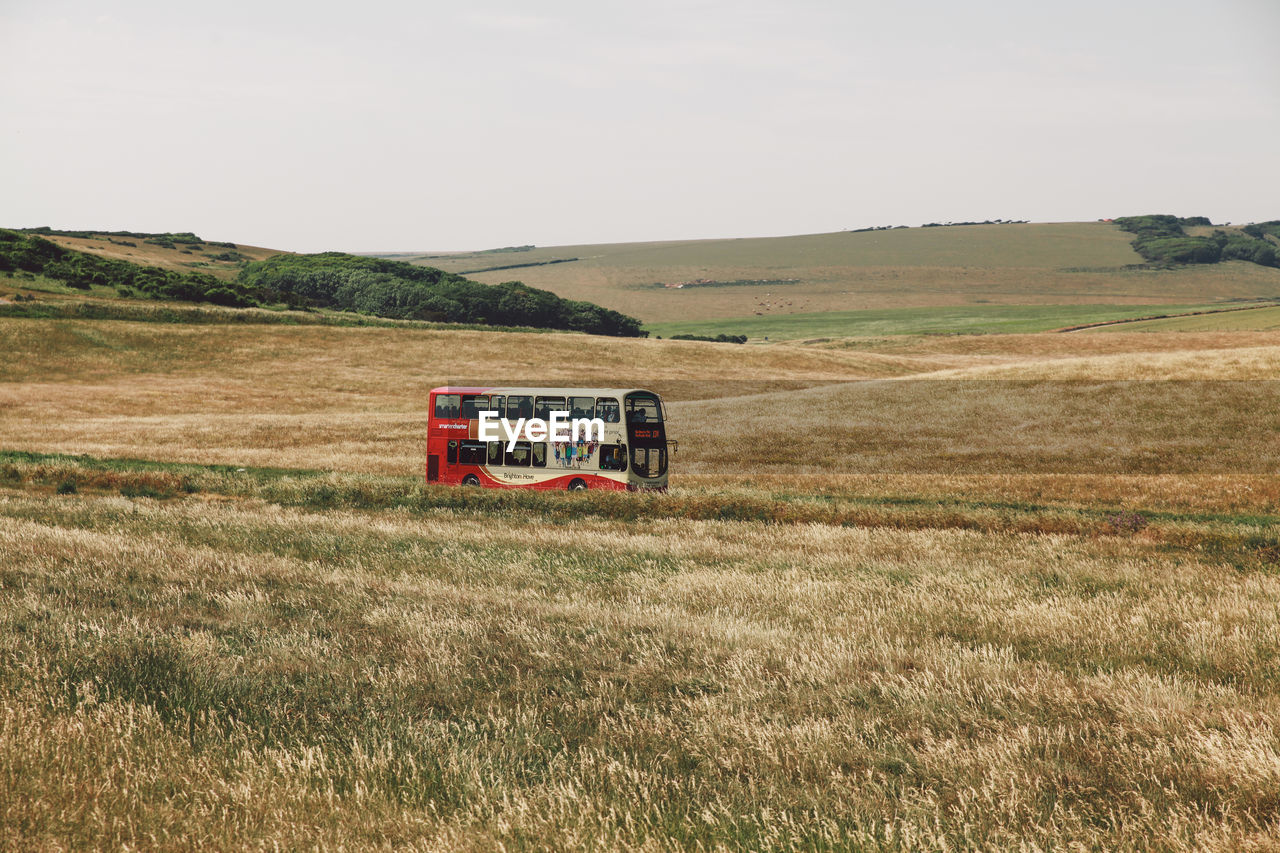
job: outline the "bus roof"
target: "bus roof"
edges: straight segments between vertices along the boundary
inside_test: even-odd
[[[551,396],[611,396],[621,398],[630,393],[644,393],[657,395],[653,392],[643,388],[553,387],[522,386],[509,385],[511,386],[442,386],[431,389],[431,393],[466,394],[487,394],[498,393],[508,395],[517,394],[525,394]]]

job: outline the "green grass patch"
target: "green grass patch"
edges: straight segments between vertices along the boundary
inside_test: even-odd
[[[1196,305],[981,305],[841,311],[741,317],[688,322],[654,323],[647,326],[651,334],[666,338],[681,334],[715,335],[720,334],[747,334],[751,340],[800,340],[819,337],[867,337],[892,335],[1034,333],[1091,323],[1209,310],[1224,307],[1221,303]]]

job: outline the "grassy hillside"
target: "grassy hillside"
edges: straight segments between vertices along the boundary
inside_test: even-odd
[[[261,260],[280,254],[279,250],[241,244],[226,245],[225,241],[210,242],[203,240],[182,243],[129,236],[115,236],[93,232],[90,236],[80,237],[52,234],[41,235],[46,239],[66,248],[145,266],[152,266],[184,272],[199,271],[224,279],[234,279],[243,263]]]
[[[240,257],[238,276],[230,281],[199,271],[180,272],[68,249],[37,234],[0,229],[0,283],[14,288],[13,299],[4,301],[3,313],[9,316],[59,316],[46,306],[34,307],[32,290],[63,295],[69,289],[85,292],[91,301],[110,297],[203,303],[240,308],[265,308],[339,311],[402,320],[419,320],[507,327],[524,326],[633,337],[643,336],[640,321],[587,302],[564,299],[550,292],[515,283],[486,285],[436,269],[387,260],[330,252],[313,255],[278,254],[257,262]],[[105,235],[112,246],[130,236],[145,243],[189,246],[201,243],[194,234],[143,235],[130,232]],[[88,316],[120,317],[119,306],[89,305],[84,308],[108,308]],[[92,239],[94,235],[60,234],[65,237]],[[152,319],[173,316],[153,312]],[[149,312],[133,312],[144,320]]]
[[[571,298],[587,299],[655,324],[834,311],[976,305],[1090,305],[1195,304],[1223,299],[1280,297],[1280,270],[1237,261],[1212,266],[1161,270],[1128,268],[1144,261],[1130,246],[1131,235],[1108,223],[981,225],[839,233],[773,238],[547,247],[519,251],[400,257],[451,271],[465,271],[480,281],[520,280]],[[486,272],[472,271],[517,264],[530,265]],[[683,288],[662,286],[690,282]]]

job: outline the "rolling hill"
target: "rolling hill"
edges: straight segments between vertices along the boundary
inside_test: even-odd
[[[768,335],[768,318],[802,314],[988,306],[1196,305],[1224,300],[1280,298],[1280,270],[1239,261],[1168,269],[1143,268],[1143,259],[1131,246],[1132,235],[1107,222],[973,225],[847,232],[770,238],[514,248],[474,253],[395,255],[396,259],[437,267],[489,283],[516,279],[576,299],[586,299],[642,319],[658,334],[700,331],[697,324],[709,320],[708,333],[736,331],[728,320],[750,319],[753,335]]]

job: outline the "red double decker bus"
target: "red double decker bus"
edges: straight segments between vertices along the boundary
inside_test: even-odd
[[[495,387],[444,386],[430,391],[426,465],[426,482],[491,487],[547,489],[665,490],[667,486],[668,450],[662,401],[656,393],[641,389]],[[570,420],[597,421],[594,431],[581,431],[576,435],[556,436],[529,429],[528,420],[552,421],[553,413]],[[489,428],[488,436],[482,434],[482,412]]]

